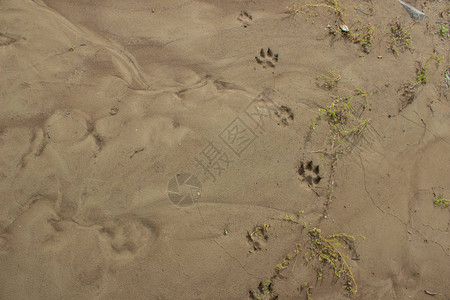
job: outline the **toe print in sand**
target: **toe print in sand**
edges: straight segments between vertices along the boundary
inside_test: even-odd
[[[264,68],[275,68],[276,65],[279,59],[279,55],[278,54],[273,52],[270,48],[267,48],[267,52],[263,47],[260,51],[258,56],[255,56],[256,63],[260,65]]]
[[[311,187],[315,186],[315,185],[319,184],[322,178],[319,174],[320,172],[319,165],[314,165],[313,161],[309,161],[305,163],[301,161],[298,171],[299,175],[302,177],[302,181],[304,181]]]

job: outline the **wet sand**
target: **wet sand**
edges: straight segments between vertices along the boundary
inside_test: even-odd
[[[441,35],[441,25],[449,27],[449,5],[443,1],[408,2],[427,14],[417,25],[397,1],[342,1],[337,13],[330,2],[250,1],[106,1],[4,0],[0,2],[0,299],[249,299],[307,299],[308,292],[315,299],[450,299],[450,256],[450,208],[432,203],[436,198],[450,199],[450,106],[445,72],[449,70],[448,31]],[[409,34],[411,43],[392,47],[390,29],[398,23]],[[308,3],[322,4],[296,13],[285,8]],[[320,254],[335,255],[336,271],[330,263],[319,260]],[[373,31],[369,45],[363,37],[371,27]],[[416,75],[425,66],[427,81]]]

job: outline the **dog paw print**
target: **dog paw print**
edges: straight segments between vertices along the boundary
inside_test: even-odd
[[[274,53],[269,47],[267,50],[267,52],[263,49],[260,50],[259,56],[255,56],[255,58],[256,62],[264,68],[271,67],[269,68],[274,68],[279,58],[278,54]]]
[[[319,174],[319,165],[314,165],[312,161],[310,161],[306,163],[302,162],[301,163],[299,167],[298,172],[303,178],[303,180],[307,182],[309,186],[313,186],[314,185],[319,184],[322,178]]]
[[[291,108],[288,107],[284,105],[281,105],[277,111],[275,111],[275,115],[279,118],[280,122],[277,124],[280,125],[288,126],[290,121],[291,121],[294,119],[294,115]]]
[[[247,11],[241,11],[241,12],[238,18],[237,18],[241,23],[244,28],[247,28],[251,23],[253,18],[252,17]]]

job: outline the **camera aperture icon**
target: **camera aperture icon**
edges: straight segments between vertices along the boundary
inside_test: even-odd
[[[198,201],[200,197],[202,187],[201,183],[196,176],[188,173],[179,173],[174,176],[170,181],[168,185],[168,194],[169,198],[173,204],[184,207],[192,205]]]

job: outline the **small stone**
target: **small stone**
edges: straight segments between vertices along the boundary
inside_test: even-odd
[[[110,112],[111,115],[116,115],[118,113],[118,109],[116,108],[112,108]]]
[[[340,28],[342,32],[349,32],[350,31],[347,25],[343,24],[339,26],[341,27]]]

